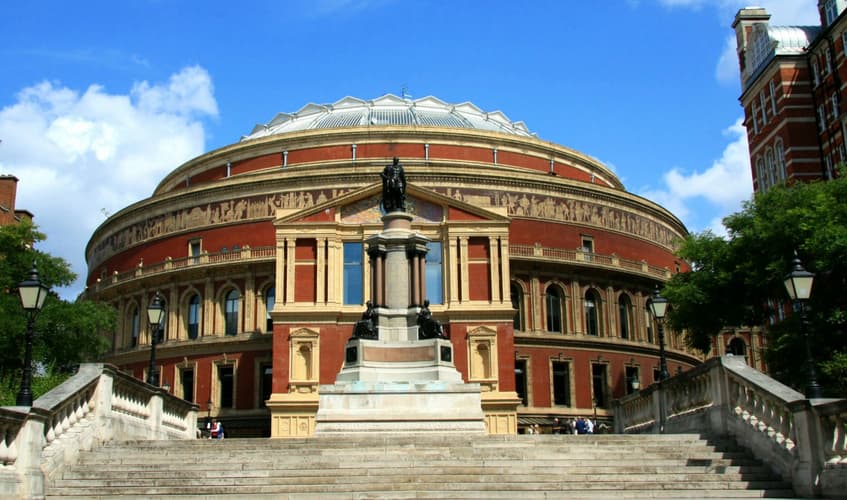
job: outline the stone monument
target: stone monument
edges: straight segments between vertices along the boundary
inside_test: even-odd
[[[345,433],[392,432],[404,433],[437,432],[486,433],[479,384],[466,384],[453,364],[453,345],[445,336],[441,323],[432,317],[425,291],[425,261],[428,239],[412,230],[412,216],[405,211],[405,173],[397,157],[381,172],[382,184],[383,230],[366,241],[372,276],[370,300],[361,320],[357,322],[345,347],[345,360],[334,384],[320,386],[315,435]]]

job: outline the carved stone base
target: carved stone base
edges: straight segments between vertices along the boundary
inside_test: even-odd
[[[395,382],[361,382],[320,385],[320,407],[316,416],[315,434],[410,433],[443,433],[482,434],[486,432],[485,421],[480,402],[480,390],[477,384],[452,383],[435,381],[411,383]]]
[[[293,392],[295,393],[273,393],[266,404],[271,413],[271,438],[300,438],[313,436],[315,429],[315,418],[318,408],[319,398],[317,392],[305,393]]]
[[[360,381],[371,382],[415,382],[436,381],[456,383],[462,383],[462,376],[455,368],[453,361],[452,343],[446,339],[432,339],[410,342],[388,342],[360,339],[350,339],[346,345],[344,366],[336,378],[336,383],[347,383]]]
[[[500,392],[483,392],[481,395],[482,403],[482,407],[485,417],[486,432],[489,434],[508,434],[512,435],[517,434],[517,407],[521,402],[516,393],[512,392],[508,393]]]

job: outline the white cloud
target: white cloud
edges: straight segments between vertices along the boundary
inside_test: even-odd
[[[80,291],[85,274],[84,247],[96,227],[105,220],[103,212],[113,213],[134,202],[149,196],[162,177],[179,164],[205,151],[204,118],[216,116],[218,111],[211,79],[205,69],[194,65],[171,75],[167,83],[137,82],[127,94],[109,94],[100,85],[91,85],[83,93],[54,82],[42,82],[19,92],[15,103],[0,109],[0,171],[19,177],[17,207],[34,213],[36,222],[48,238],[42,249],[69,261],[81,280],[65,294],[70,298]]]
[[[711,229],[717,234],[723,233],[718,221],[723,217],[740,209],[741,202],[749,198],[752,192],[752,176],[750,167],[746,130],[740,117],[733,125],[726,129],[723,133],[732,140],[724,149],[721,157],[705,170],[688,173],[675,166],[663,176],[664,185],[661,189],[644,189],[640,194],[661,204],[683,219],[688,227],[696,230]],[[695,218],[701,212],[694,207],[703,203],[709,204],[711,214],[716,210],[721,214],[710,221],[699,221]]]

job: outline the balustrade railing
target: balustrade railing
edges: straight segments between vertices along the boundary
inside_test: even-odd
[[[164,261],[147,264],[142,262],[133,269],[121,272],[114,272],[111,276],[99,279],[94,287],[99,290],[132,280],[183,269],[193,266],[214,265],[241,262],[264,261],[274,261],[276,248],[272,246],[252,247],[246,246],[242,248],[224,252],[210,253],[206,252],[200,255],[176,258],[168,258]],[[537,258],[564,262],[588,264],[623,270],[665,279],[670,278],[670,271],[665,268],[649,264],[645,262],[621,258],[613,254],[609,255],[559,248],[512,244],[509,248],[510,256],[518,258]]]
[[[236,263],[262,261],[274,261],[276,248],[272,246],[252,247],[246,246],[242,248],[214,253],[205,252],[199,255],[175,258],[168,258],[164,261],[146,264],[142,261],[133,269],[121,272],[114,271],[112,275],[97,280],[96,289],[101,290],[105,288],[132,280],[183,269],[194,266],[216,265],[230,263]]]
[[[123,373],[109,365],[87,364],[81,366],[77,374],[35,401],[32,407],[0,407],[0,498],[43,498],[45,480],[75,461],[80,451],[90,449],[100,443],[113,440],[148,439],[192,439],[196,437],[197,421],[197,406],[175,397],[158,388],[150,386]]]
[[[731,437],[790,481],[798,495],[842,497],[847,487],[847,400],[808,400],[800,393],[749,367],[741,357],[727,356],[713,359],[689,371],[642,389],[615,402],[615,427],[617,432],[628,433],[661,432],[659,422],[665,421],[664,432],[698,432],[717,437]]]
[[[511,244],[509,248],[510,256],[514,258],[534,258],[581,264],[587,264],[610,268],[614,268],[668,280],[671,271],[665,268],[648,264],[644,261],[638,261],[621,258],[613,254],[609,255],[587,252],[580,249],[572,250],[559,248],[543,247],[539,245],[529,245]]]

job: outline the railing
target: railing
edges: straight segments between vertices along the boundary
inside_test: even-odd
[[[581,249],[573,250],[558,248],[543,247],[539,244],[529,245],[510,244],[509,248],[510,256],[516,258],[529,258],[543,260],[548,260],[589,265],[621,270],[663,279],[669,279],[671,275],[670,271],[665,268],[648,264],[644,261],[638,261],[621,258],[614,254],[608,255],[586,252]]]
[[[67,464],[74,463],[80,451],[88,450],[100,443],[112,440],[155,439],[194,439],[197,426],[197,407],[118,371],[112,365],[86,364],[81,366],[77,374],[35,401],[32,407],[0,407],[0,498],[43,498],[45,481],[64,468]]]
[[[96,280],[95,290],[100,290],[132,280],[175,271],[195,266],[201,266],[262,261],[274,261],[276,249],[273,245],[253,248],[246,246],[242,248],[226,252],[210,253],[206,252],[197,256],[174,258],[168,258],[164,261],[148,264],[141,262],[133,269],[121,272],[116,271],[110,276]],[[644,261],[638,261],[620,258],[614,254],[608,255],[558,248],[513,244],[508,248],[512,257],[521,258],[530,258],[591,265],[612,269],[617,269],[667,280],[671,275],[670,271],[666,268],[648,264]]]
[[[245,245],[243,248],[214,253],[205,252],[196,256],[182,257],[174,259],[169,257],[163,261],[150,264],[146,264],[142,261],[133,269],[121,272],[116,271],[110,276],[98,279],[95,287],[97,291],[132,280],[175,271],[196,266],[205,266],[232,263],[244,263],[260,261],[274,261],[276,249],[273,245],[253,248]]]
[[[847,484],[847,400],[808,400],[801,394],[746,365],[742,357],[726,357],[713,359],[696,368],[615,401],[615,426],[617,432],[635,433],[656,432],[698,432],[718,437],[730,436],[781,474],[786,480],[790,480],[796,493],[802,496],[844,497]]]

